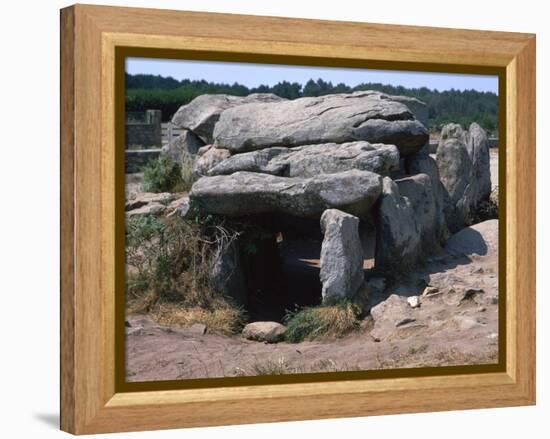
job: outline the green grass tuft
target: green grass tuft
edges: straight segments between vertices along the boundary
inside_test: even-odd
[[[346,300],[333,305],[327,306],[309,307],[299,310],[287,313],[284,319],[287,327],[285,334],[285,340],[289,342],[296,343],[306,340],[311,340],[320,337],[341,337],[354,330],[359,328],[359,319],[360,311],[358,307]]]

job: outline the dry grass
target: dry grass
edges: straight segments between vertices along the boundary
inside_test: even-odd
[[[215,333],[223,335],[230,335],[239,332],[244,324],[244,315],[241,310],[226,303],[220,301],[219,306],[212,309],[207,309],[199,307],[186,307],[178,304],[166,303],[161,303],[152,310],[150,314],[152,318],[160,324],[168,326],[177,326],[186,327],[198,323],[206,325],[210,333]]]
[[[139,217],[128,222],[126,241],[127,283],[126,308],[128,313],[148,313],[161,324],[185,326],[203,322],[213,333],[231,334],[240,330],[244,321],[244,313],[227,298],[216,292],[211,285],[210,275],[217,245],[221,245],[218,236],[223,233],[223,239],[228,239],[226,230],[215,224],[198,224],[185,221],[181,218],[159,219],[152,217]]]
[[[310,340],[321,337],[341,337],[359,328],[359,308],[350,302],[342,302],[337,304],[329,306],[310,307],[294,312],[288,313],[285,319],[287,327],[285,334],[285,339],[290,342],[296,343],[305,340]]]

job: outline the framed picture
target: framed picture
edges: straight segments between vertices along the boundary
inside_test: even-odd
[[[76,434],[522,405],[535,403],[535,36],[524,34],[79,5],[61,10],[61,429]]]

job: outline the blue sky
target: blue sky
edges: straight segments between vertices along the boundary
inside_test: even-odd
[[[351,87],[363,82],[372,82],[418,88],[424,86],[432,89],[447,90],[452,88],[460,90],[471,89],[498,93],[498,76],[482,75],[393,71],[341,68],[301,66],[286,66],[263,64],[202,61],[194,61],[142,58],[126,58],[126,72],[133,74],[152,74],[172,77],[179,80],[184,79],[199,80],[203,79],[213,82],[233,83],[237,82],[252,88],[261,84],[272,85],[284,80],[304,84],[311,78],[316,79],[321,78],[334,84],[342,82]]]

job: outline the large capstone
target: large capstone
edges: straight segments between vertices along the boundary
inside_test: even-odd
[[[251,152],[236,154],[225,160],[209,170],[208,175],[222,175],[242,171],[256,172],[289,177],[310,177],[322,174],[331,174],[354,169],[370,171],[383,175],[387,175],[399,169],[399,151],[394,145],[374,144],[364,141],[339,144],[331,143],[308,145],[293,148],[279,147],[273,147]]]
[[[222,111],[214,130],[214,139],[217,147],[226,148],[235,153],[251,151],[276,146],[294,147],[302,145],[333,142],[340,143],[363,140],[373,143],[387,143],[396,145],[402,155],[417,151],[422,148],[428,139],[428,132],[422,123],[415,119],[413,114],[406,105],[392,100],[386,95],[370,91],[347,94],[336,94],[317,97],[300,98],[290,101],[245,104]]]
[[[388,177],[384,177],[382,185],[382,192],[378,206],[374,211],[374,215],[376,231],[375,264],[376,269],[389,275],[396,275],[407,272],[416,264],[422,254],[420,234],[415,218],[414,207],[407,197],[401,195],[398,185]]]
[[[208,214],[226,215],[234,217],[266,213],[281,213],[301,217],[319,218],[326,209],[336,208],[360,217],[366,216],[381,193],[381,176],[368,171],[352,170],[333,174],[322,174],[311,178],[283,177],[251,172],[239,172],[229,175],[202,177],[193,184],[190,194],[190,202],[183,215]]]
[[[422,101],[416,98],[412,97],[404,96],[392,95],[388,97],[395,101],[402,103],[408,107],[414,115],[417,120],[421,122],[424,126],[428,127],[429,123],[429,111],[427,105]]]
[[[216,95],[212,94],[206,94],[198,96],[189,103],[180,107],[174,115],[172,119],[172,123],[179,127],[192,131],[206,143],[212,142],[212,134],[216,123],[224,110],[240,105],[257,102],[271,102],[282,101],[283,99],[273,94],[267,93],[258,93],[243,97],[220,94]]]
[[[321,215],[321,229],[324,236],[322,244],[320,263],[320,277],[322,284],[322,291],[323,303],[333,303],[344,298],[352,298],[364,282],[362,249],[359,234],[359,218],[335,209],[328,209]]]

